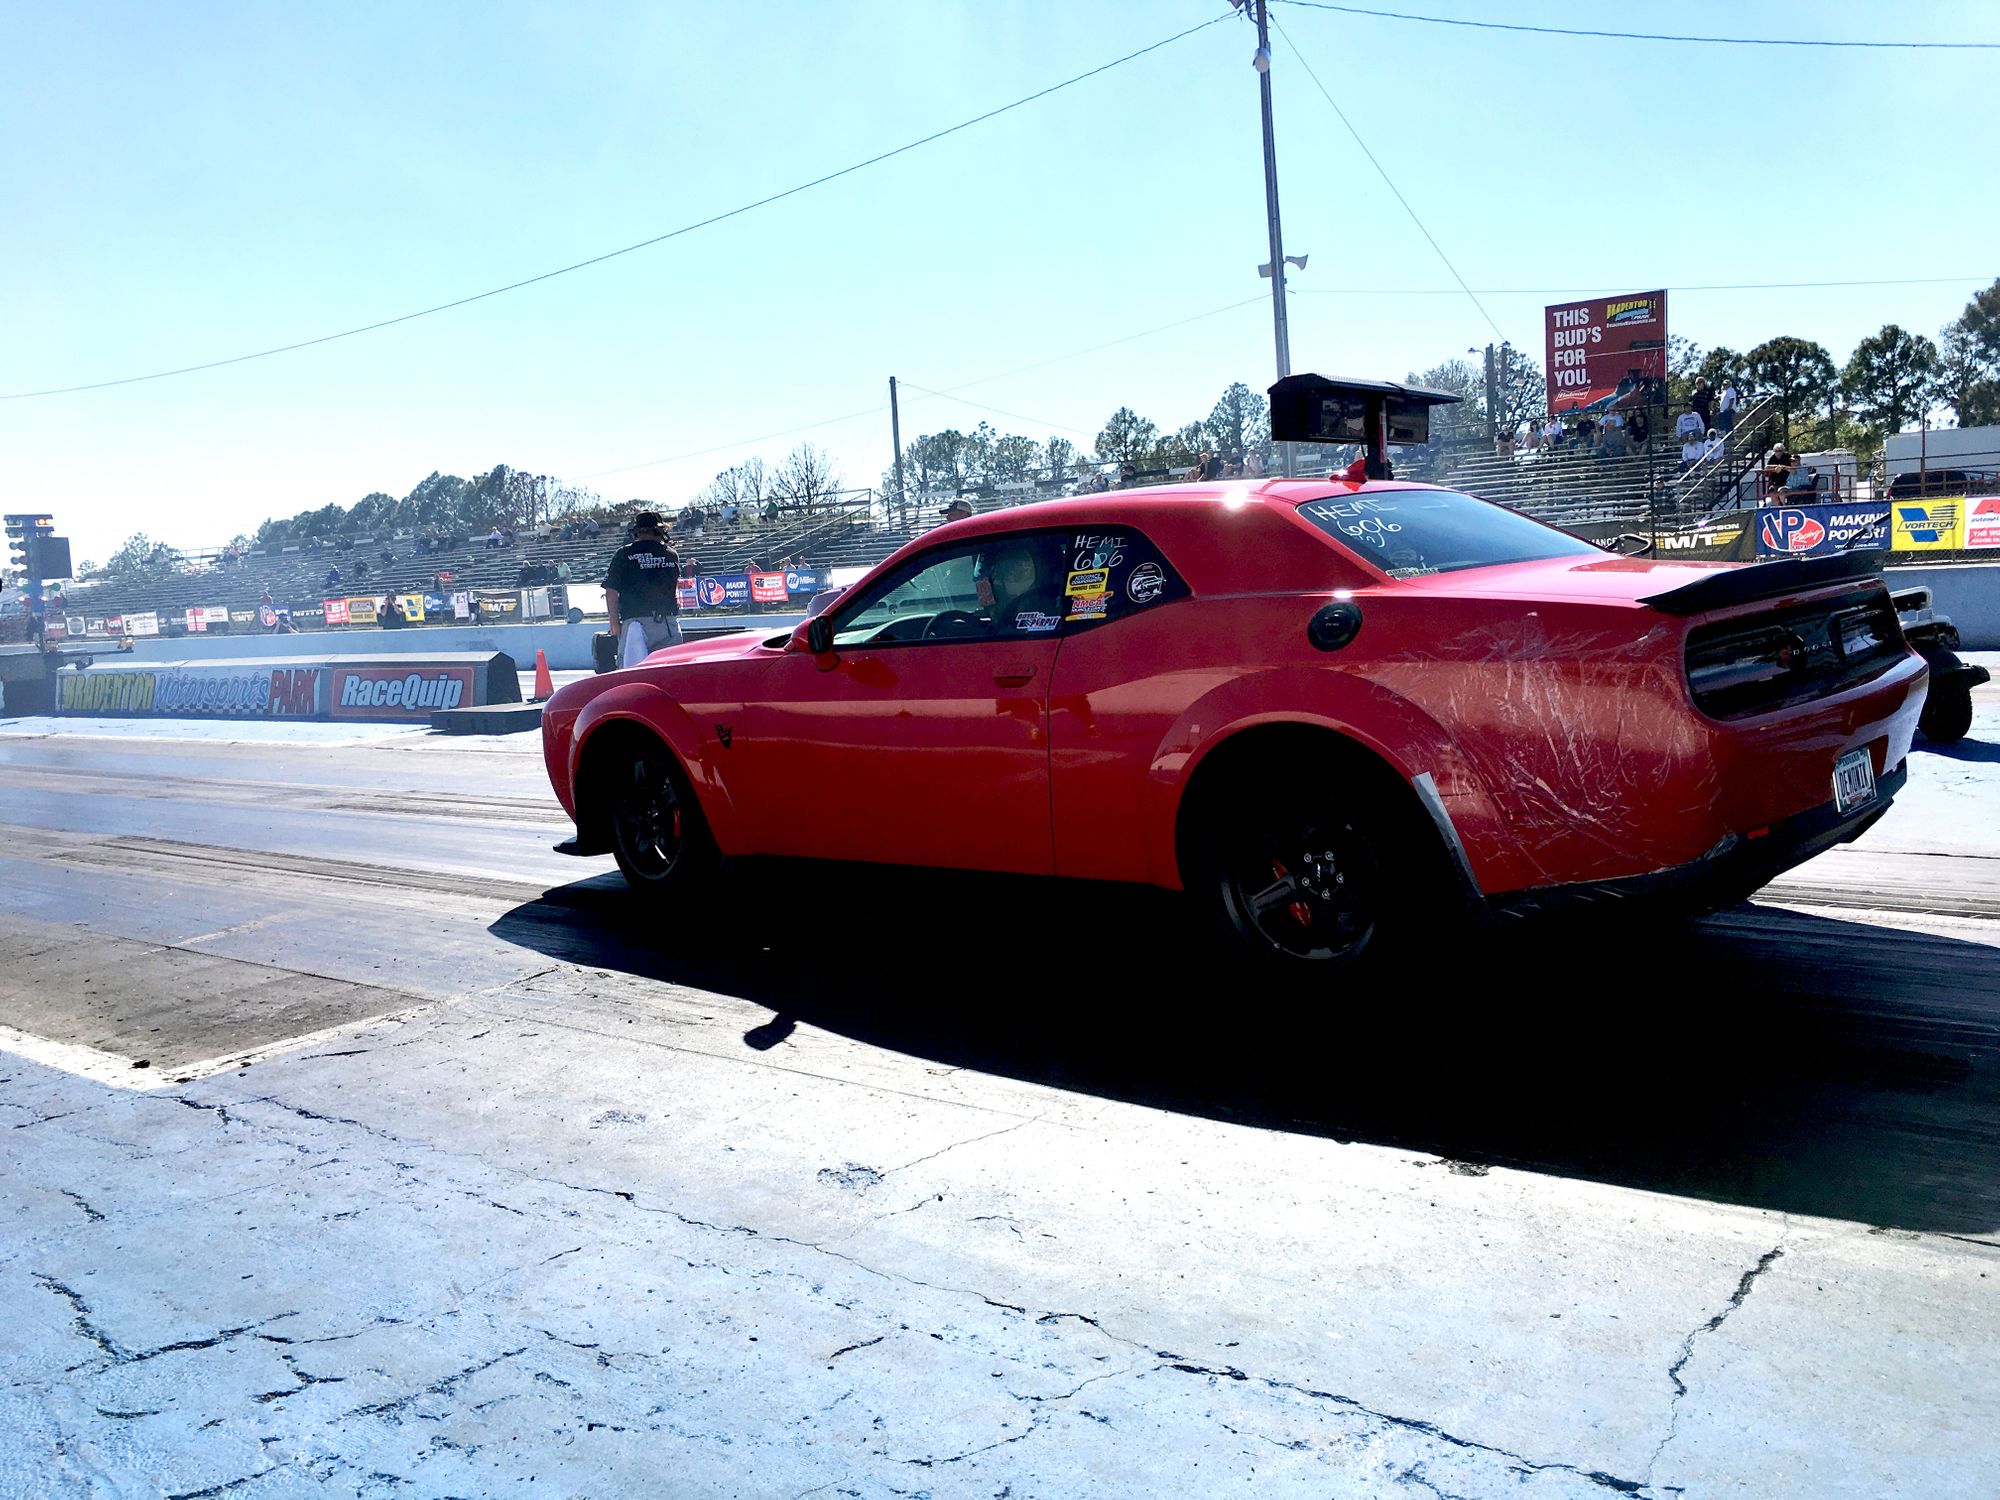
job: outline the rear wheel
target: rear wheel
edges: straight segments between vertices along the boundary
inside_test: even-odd
[[[1934,683],[1929,690],[1919,721],[1919,731],[1934,744],[1956,743],[1970,731],[1973,717],[1972,693],[1969,687],[1952,684],[1942,687]]]
[[[614,856],[626,882],[636,890],[651,892],[679,892],[715,866],[716,850],[695,797],[673,755],[661,745],[638,748],[612,765],[605,794]]]
[[[1207,901],[1225,937],[1239,950],[1269,968],[1298,975],[1357,970],[1375,962],[1412,928],[1414,912],[1431,906],[1417,831],[1377,807],[1293,783],[1263,788],[1240,787],[1226,791],[1209,808],[1197,838],[1196,894]]]

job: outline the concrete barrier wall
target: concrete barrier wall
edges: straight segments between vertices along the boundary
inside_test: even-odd
[[[363,653],[374,657],[405,654],[430,655],[440,652],[505,652],[525,671],[532,669],[537,648],[546,651],[551,670],[591,670],[591,637],[605,629],[602,621],[552,622],[489,626],[417,627],[400,630],[333,630],[284,635],[245,633],[138,639],[130,658],[145,661],[183,661],[238,658],[309,657]],[[801,613],[736,616],[683,615],[684,628],[690,636],[751,627],[777,634],[791,630],[805,616]]]
[[[1885,570],[1885,578],[1892,590],[1922,585],[1933,589],[1935,611],[1949,617],[1959,630],[1964,647],[1970,650],[2000,650],[2000,562],[1988,563],[1961,563],[1892,567]]]

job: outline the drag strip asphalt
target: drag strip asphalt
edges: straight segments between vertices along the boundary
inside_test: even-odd
[[[0,1295],[21,1317],[0,1339],[0,1494],[164,1494],[1027,1494],[1992,1495],[2000,1461],[2000,857],[1968,818],[2000,807],[1987,705],[1970,750],[1917,765],[1909,815],[1790,874],[1757,901],[1694,925],[1518,928],[1315,1015],[1279,1002],[1194,944],[1182,901],[1164,893],[835,865],[739,870],[687,914],[639,910],[605,859],[568,860],[534,736],[319,746],[0,737]]]

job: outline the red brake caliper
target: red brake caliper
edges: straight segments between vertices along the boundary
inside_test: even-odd
[[[1303,900],[1295,900],[1288,904],[1288,912],[1302,928],[1309,928],[1312,924],[1312,913],[1309,904]],[[1289,873],[1281,861],[1272,860],[1272,872],[1275,880],[1281,881],[1287,878]]]

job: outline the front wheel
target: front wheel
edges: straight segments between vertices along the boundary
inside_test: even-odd
[[[716,850],[699,806],[672,754],[661,746],[638,750],[613,770],[608,809],[614,857],[627,883],[636,891],[680,892],[715,866]]]
[[[1197,840],[1196,894],[1207,901],[1223,932],[1235,948],[1265,966],[1293,974],[1355,970],[1374,962],[1411,927],[1412,910],[1426,901],[1413,842],[1395,819],[1312,788],[1279,786],[1226,796],[1207,814]]]

